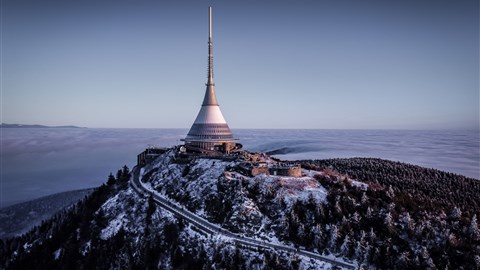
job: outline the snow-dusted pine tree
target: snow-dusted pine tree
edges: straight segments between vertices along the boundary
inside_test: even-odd
[[[395,195],[394,191],[391,185],[390,185],[387,191],[387,196],[393,199]]]
[[[367,197],[365,192],[363,192],[361,199],[361,202],[364,206],[368,201],[368,197]]]
[[[373,216],[372,210],[369,206],[367,209],[366,216],[368,219],[372,218]]]
[[[424,261],[426,267],[428,268],[435,269],[435,264],[434,264],[432,259],[429,253],[427,248],[424,245],[421,249],[420,254],[422,258]]]
[[[346,217],[347,216],[343,216],[342,219],[341,224],[342,226],[345,225],[349,224],[349,222]]]
[[[408,230],[413,231],[415,227],[414,225],[414,221],[411,218],[409,213],[407,212],[405,212],[401,220],[403,224],[403,226],[407,228]]]
[[[388,212],[385,217],[384,222],[385,225],[390,228],[391,227],[393,226],[393,220],[392,216],[390,212]]]
[[[305,238],[305,227],[303,223],[300,223],[297,230],[297,236],[301,239]]]
[[[460,218],[462,214],[461,210],[457,207],[455,206],[452,210],[450,214],[450,217],[454,219],[458,219]]]
[[[469,229],[470,234],[472,238],[472,239],[476,240],[480,240],[480,232],[478,226],[477,220],[477,216],[475,213],[474,216],[472,218],[471,223]]]
[[[480,269],[480,255],[476,255],[475,254],[474,259],[477,269]]]
[[[388,209],[390,212],[394,211],[395,207],[396,206],[394,202],[393,202],[388,205]]]
[[[370,231],[368,235],[369,238],[372,243],[376,240],[376,235],[374,231],[373,232],[373,227],[370,227]]]
[[[397,265],[401,268],[407,268],[409,263],[409,252],[407,251],[403,252],[402,252],[398,258],[397,263]]]
[[[355,249],[355,257],[358,261],[362,261],[363,257],[363,247],[360,241],[359,240],[356,244]]]
[[[315,216],[319,219],[323,219],[325,216],[325,211],[322,203],[320,203],[316,205],[315,210]]]
[[[333,251],[337,250],[336,249],[337,242],[339,234],[338,229],[336,225],[332,225],[330,229],[330,246]]]
[[[339,201],[340,201],[340,197],[338,195],[335,200],[335,206],[334,208],[336,213],[338,214],[342,214],[342,209],[341,209]]]
[[[448,244],[454,247],[457,247],[459,245],[459,241],[455,234],[454,233],[450,233],[447,238],[448,240]]]
[[[320,224],[316,224],[318,225],[313,226],[311,231],[313,235],[313,243],[314,247],[319,247],[323,237],[323,232],[322,228]]]
[[[364,230],[361,230],[360,233],[360,240],[359,242],[363,245],[365,243],[366,233]]]
[[[368,264],[370,263],[369,259],[370,260],[371,247],[369,243],[370,242],[366,242],[366,244],[364,250],[363,262],[364,264]]]
[[[359,214],[357,213],[359,212],[355,212],[352,216],[352,218],[351,219],[354,224],[358,224],[360,222],[361,218]]]
[[[350,240],[348,235],[348,233],[345,237],[341,246],[340,249],[341,254],[348,256],[349,254],[350,244]]]

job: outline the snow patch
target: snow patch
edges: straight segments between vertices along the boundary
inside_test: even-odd
[[[351,185],[361,190],[366,191],[368,190],[369,185],[365,183],[355,180],[350,180]]]
[[[32,244],[27,242],[27,244],[26,242],[23,246],[23,249],[28,253],[29,252],[31,247],[32,247]]]
[[[60,257],[62,253],[62,248],[57,249],[55,252],[54,250],[53,257],[54,255],[54,260],[58,260]]]
[[[309,176],[301,177],[290,177],[268,176],[263,176],[261,180],[267,188],[272,189],[270,188],[277,189],[277,199],[284,199],[285,203],[290,206],[297,200],[303,201],[307,201],[311,196],[318,203],[322,202],[326,202],[326,198],[328,194],[327,190],[322,186],[320,185],[318,181],[313,178]]]
[[[88,240],[90,241],[86,242],[84,246],[82,251],[82,255],[85,256],[90,250],[91,244],[91,240]]]
[[[120,229],[120,228],[124,226],[124,223],[128,220],[125,218],[125,214],[121,214],[110,221],[107,227],[101,231],[100,239],[105,240],[116,234]]]

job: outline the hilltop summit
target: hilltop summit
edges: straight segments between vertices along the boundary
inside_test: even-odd
[[[188,159],[180,158],[179,148],[172,148],[146,164],[129,170],[126,166],[84,200],[21,237],[0,242],[0,267],[7,269],[64,268],[72,267],[83,269],[97,268],[220,269],[329,269],[335,266],[346,269],[352,266],[387,268],[474,268],[479,266],[480,238],[478,223],[480,183],[473,179],[411,165],[375,159],[344,159],[312,161],[301,161],[301,176],[276,175],[265,172],[254,174],[248,164],[264,163],[272,168],[283,163],[263,153],[252,153],[234,158],[199,156]]]

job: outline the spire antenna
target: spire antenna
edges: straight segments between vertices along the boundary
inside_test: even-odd
[[[215,91],[214,87],[215,85],[213,81],[213,54],[212,33],[212,8],[210,5],[209,10],[209,29],[208,50],[208,77],[206,85],[207,87],[203,103],[201,104],[206,105],[216,105],[218,106],[217,100],[215,95]]]
[[[209,10],[209,31],[208,50],[208,54],[209,52],[208,59],[208,80],[207,85],[214,85],[213,80],[213,65],[212,38],[212,8],[210,5]]]
[[[212,8],[210,5],[209,10],[209,37],[211,40],[212,36]]]

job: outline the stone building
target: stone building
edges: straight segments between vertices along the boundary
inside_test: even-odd
[[[275,164],[269,167],[269,171],[270,175],[290,176],[291,177],[300,177],[302,176],[301,165],[299,164],[290,164],[278,163],[280,164]]]
[[[270,164],[263,162],[245,162],[240,165],[241,172],[249,176],[255,176],[260,174],[280,176],[297,177],[301,177],[302,173],[301,164],[280,163],[276,163]]]
[[[145,151],[137,155],[137,165],[140,167],[144,166],[149,163],[153,160],[160,155],[164,153],[169,149],[166,148],[154,147],[150,147],[146,149],[145,150]]]

